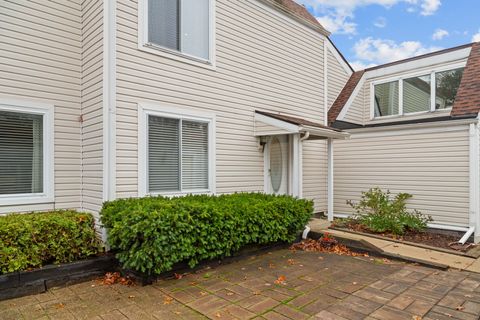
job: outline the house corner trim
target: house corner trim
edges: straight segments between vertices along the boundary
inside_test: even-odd
[[[103,0],[103,200],[107,201],[115,199],[116,193],[116,97],[116,10],[117,0]]]

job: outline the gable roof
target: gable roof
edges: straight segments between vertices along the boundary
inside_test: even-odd
[[[451,117],[477,116],[480,111],[480,42],[477,42],[422,55],[377,66],[353,73],[343,89],[330,109],[328,113],[328,122],[330,126],[335,122],[359,83],[363,75],[367,72],[396,65],[398,65],[412,61],[423,59],[467,48],[472,47],[457,95],[454,105],[451,112]]]
[[[307,26],[315,30],[328,37],[330,33],[322,26],[319,22],[304,6],[299,4],[293,0],[260,0],[260,1],[269,5],[284,13]]]
[[[477,115],[480,111],[480,42],[478,42],[473,44],[461,82],[454,104],[451,114],[452,117],[456,117],[470,115]]]
[[[331,125],[337,118],[345,105],[350,98],[365,72],[364,70],[360,71],[357,71],[353,73],[347,82],[337,98],[331,107],[328,112],[328,124]]]

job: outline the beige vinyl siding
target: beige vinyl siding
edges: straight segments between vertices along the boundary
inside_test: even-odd
[[[254,113],[256,109],[275,112],[282,112],[319,122],[323,122],[323,112],[318,101],[323,101],[323,65],[318,61],[323,61],[323,36],[278,13],[267,8],[257,0],[232,1],[216,0],[216,69],[211,70],[138,50],[137,39],[137,1],[118,0],[117,29],[117,73],[117,197],[137,196],[138,180],[138,103],[145,102],[157,106],[160,112],[163,106],[181,107],[193,110],[214,113],[216,117],[216,192],[221,193],[240,191],[264,191],[263,154],[254,135]]]
[[[365,100],[367,91],[365,86],[363,86],[358,90],[358,94],[353,97],[352,96],[353,100],[343,120],[344,121],[350,122],[358,124],[364,124],[364,116],[366,115],[365,106]]]
[[[54,105],[54,146],[55,150],[54,155],[55,168],[54,175],[54,203],[37,205],[6,207],[0,208],[0,212],[44,210],[74,208],[79,209],[81,205],[81,146],[80,135],[81,69],[82,41],[81,28],[81,4],[77,1],[47,1],[34,0],[30,1],[0,1],[0,96],[27,101],[37,101]]]
[[[468,126],[449,126],[446,123],[445,128],[411,130],[381,131],[362,136],[353,133],[350,140],[335,142],[334,163],[334,174],[335,214],[352,213],[352,209],[346,204],[346,200],[358,200],[362,192],[377,186],[385,189],[390,189],[393,193],[404,192],[413,194],[413,199],[409,201],[409,208],[419,210],[423,213],[431,215],[434,219],[434,223],[453,226],[468,226],[469,200],[469,135]]]
[[[344,87],[348,80],[351,74],[346,72],[341,63],[337,59],[333,53],[328,50],[328,69],[327,73],[328,79],[327,84],[328,82],[328,107],[332,106],[341,91]]]
[[[314,200],[314,208],[315,212],[326,212],[327,208],[327,168],[328,170],[327,145],[326,140],[308,140],[303,142],[303,197],[307,199]]]
[[[103,77],[103,2],[95,0],[84,0],[82,8],[82,19],[83,23],[82,34],[82,139],[82,155],[83,159],[82,170],[82,205],[83,209],[93,212],[98,212],[101,207],[103,199],[103,195],[102,191],[103,187],[103,116],[103,87],[102,83]]]

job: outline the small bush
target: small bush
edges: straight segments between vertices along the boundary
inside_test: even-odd
[[[362,192],[361,200],[358,204],[348,201],[348,203],[352,206],[356,213],[353,219],[371,231],[379,233],[390,232],[396,235],[401,235],[408,231],[422,231],[427,227],[427,223],[433,220],[430,216],[426,216],[417,210],[407,211],[405,202],[413,196],[407,193],[399,193],[392,199],[390,191],[384,192],[379,187],[370,189],[368,192]]]
[[[215,196],[195,195],[176,198],[150,197],[138,199],[123,199],[105,203],[101,213],[101,220],[108,232],[108,242],[112,249],[118,252],[117,257],[124,267],[152,275],[171,270],[175,263],[187,261],[192,268],[203,260],[229,256],[244,246],[250,244],[268,244],[282,241],[291,242],[305,226],[313,213],[313,205],[311,201],[297,199],[287,196],[279,196],[251,193]]]
[[[0,217],[0,274],[36,268],[49,263],[66,263],[85,258],[98,253],[100,246],[94,228],[94,218],[89,214],[79,213],[71,211],[56,211],[58,212],[22,214],[13,214]]]

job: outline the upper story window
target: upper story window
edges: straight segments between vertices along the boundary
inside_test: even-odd
[[[144,12],[146,23],[143,27],[144,33],[143,45],[153,48],[207,62],[211,61],[211,40],[212,0],[143,0],[146,7]]]
[[[374,84],[373,106],[375,118],[379,117],[410,114],[422,112],[426,112],[452,108],[462,78],[464,67],[450,70],[421,75],[413,77],[407,77],[397,80],[378,84]]]

